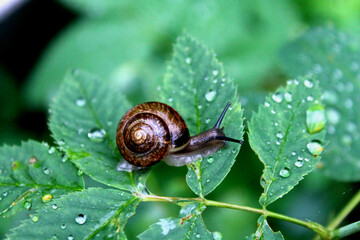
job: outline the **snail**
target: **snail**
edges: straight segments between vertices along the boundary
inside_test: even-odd
[[[197,135],[190,137],[189,131],[185,122],[178,112],[168,105],[158,102],[147,102],[138,105],[132,108],[123,116],[118,125],[116,135],[116,142],[119,150],[124,159],[119,162],[117,166],[117,171],[129,171],[142,169],[154,165],[162,160],[169,165],[174,166],[182,166],[194,162],[200,158],[208,156],[214,153],[227,144],[227,141],[242,144],[243,141],[227,137],[220,126],[225,114],[231,104],[228,103],[215,124],[214,127]]]

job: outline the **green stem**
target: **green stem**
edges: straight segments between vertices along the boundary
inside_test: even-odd
[[[332,230],[339,226],[339,225],[347,216],[357,205],[360,201],[360,189],[353,197],[345,206],[336,217],[332,220],[328,226],[328,230]]]
[[[352,234],[360,231],[360,221],[356,221],[358,222],[355,222],[340,228],[336,230],[332,231],[331,235],[332,239],[339,239],[348,236]]]
[[[339,226],[340,224],[347,216],[357,205],[360,201],[360,189],[345,206],[338,214],[329,224],[327,228],[329,231],[333,230]],[[336,235],[338,230],[342,229],[341,227],[340,229],[333,231],[332,232],[333,238],[336,239],[339,237]],[[314,240],[318,240],[320,236],[316,236],[314,239]],[[343,234],[344,230],[339,233]]]
[[[304,221],[284,215],[263,209],[259,209],[250,207],[231,204],[209,200],[202,198],[190,198],[172,197],[168,197],[153,195],[145,195],[141,194],[136,196],[142,199],[142,201],[157,202],[166,202],[176,204],[182,206],[187,203],[192,202],[198,202],[202,203],[207,206],[211,206],[238,210],[256,213],[262,215],[269,217],[277,218],[283,220],[305,227],[310,229],[320,235],[324,239],[330,239],[330,232],[323,226],[319,224],[308,221]]]

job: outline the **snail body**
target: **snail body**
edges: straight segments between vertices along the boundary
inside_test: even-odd
[[[125,160],[120,161],[117,166],[117,170],[122,171],[131,171],[152,166],[162,160],[169,165],[174,166],[182,166],[194,162],[198,159],[213,154],[225,145],[227,141],[242,143],[242,141],[226,137],[221,128],[220,130],[220,125],[230,104],[228,103],[214,127],[197,135],[190,137],[189,131],[184,120],[178,112],[168,105],[158,102],[147,102],[138,105],[130,109],[121,119],[118,126],[116,136],[116,141],[119,151]]]

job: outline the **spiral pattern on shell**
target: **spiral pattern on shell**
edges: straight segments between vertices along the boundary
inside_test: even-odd
[[[157,102],[149,102],[135,106],[126,113],[120,121],[117,129],[116,140],[120,153],[127,161],[136,166],[143,167],[148,167],[162,160],[168,152],[180,147],[188,143],[190,138],[188,129],[182,117],[172,108],[165,104]]]

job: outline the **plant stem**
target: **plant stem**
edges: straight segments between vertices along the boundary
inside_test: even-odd
[[[211,206],[238,210],[256,213],[262,215],[269,217],[277,218],[283,220],[305,227],[310,229],[320,235],[324,239],[330,239],[330,232],[323,226],[319,224],[308,221],[304,221],[284,215],[263,209],[259,209],[246,206],[242,206],[209,200],[202,198],[190,198],[172,197],[168,197],[153,195],[148,195],[138,194],[137,197],[141,198],[142,201],[159,202],[166,202],[176,204],[181,206],[187,203],[192,202],[198,202],[202,203],[207,206]]]
[[[355,222],[340,228],[336,230],[332,231],[331,235],[332,239],[339,239],[348,236],[352,234],[360,231],[360,221],[356,221],[358,222]]]
[[[329,224],[327,228],[329,231],[333,230],[339,226],[340,224],[347,216],[357,205],[360,201],[360,189],[345,206]],[[341,228],[340,229],[333,231],[332,234],[334,238],[335,239],[337,239],[339,237],[336,235]],[[342,234],[347,231],[343,230],[338,233],[340,234]],[[318,240],[319,238],[319,236],[315,236],[314,240]],[[350,226],[351,224],[344,227],[342,227],[346,229],[345,227]],[[353,233],[352,231],[349,235]],[[360,230],[358,229],[356,232]]]
[[[345,206],[339,213],[330,223],[328,226],[328,229],[332,230],[339,226],[339,225],[346,217],[357,205],[360,201],[360,189],[353,197]]]

